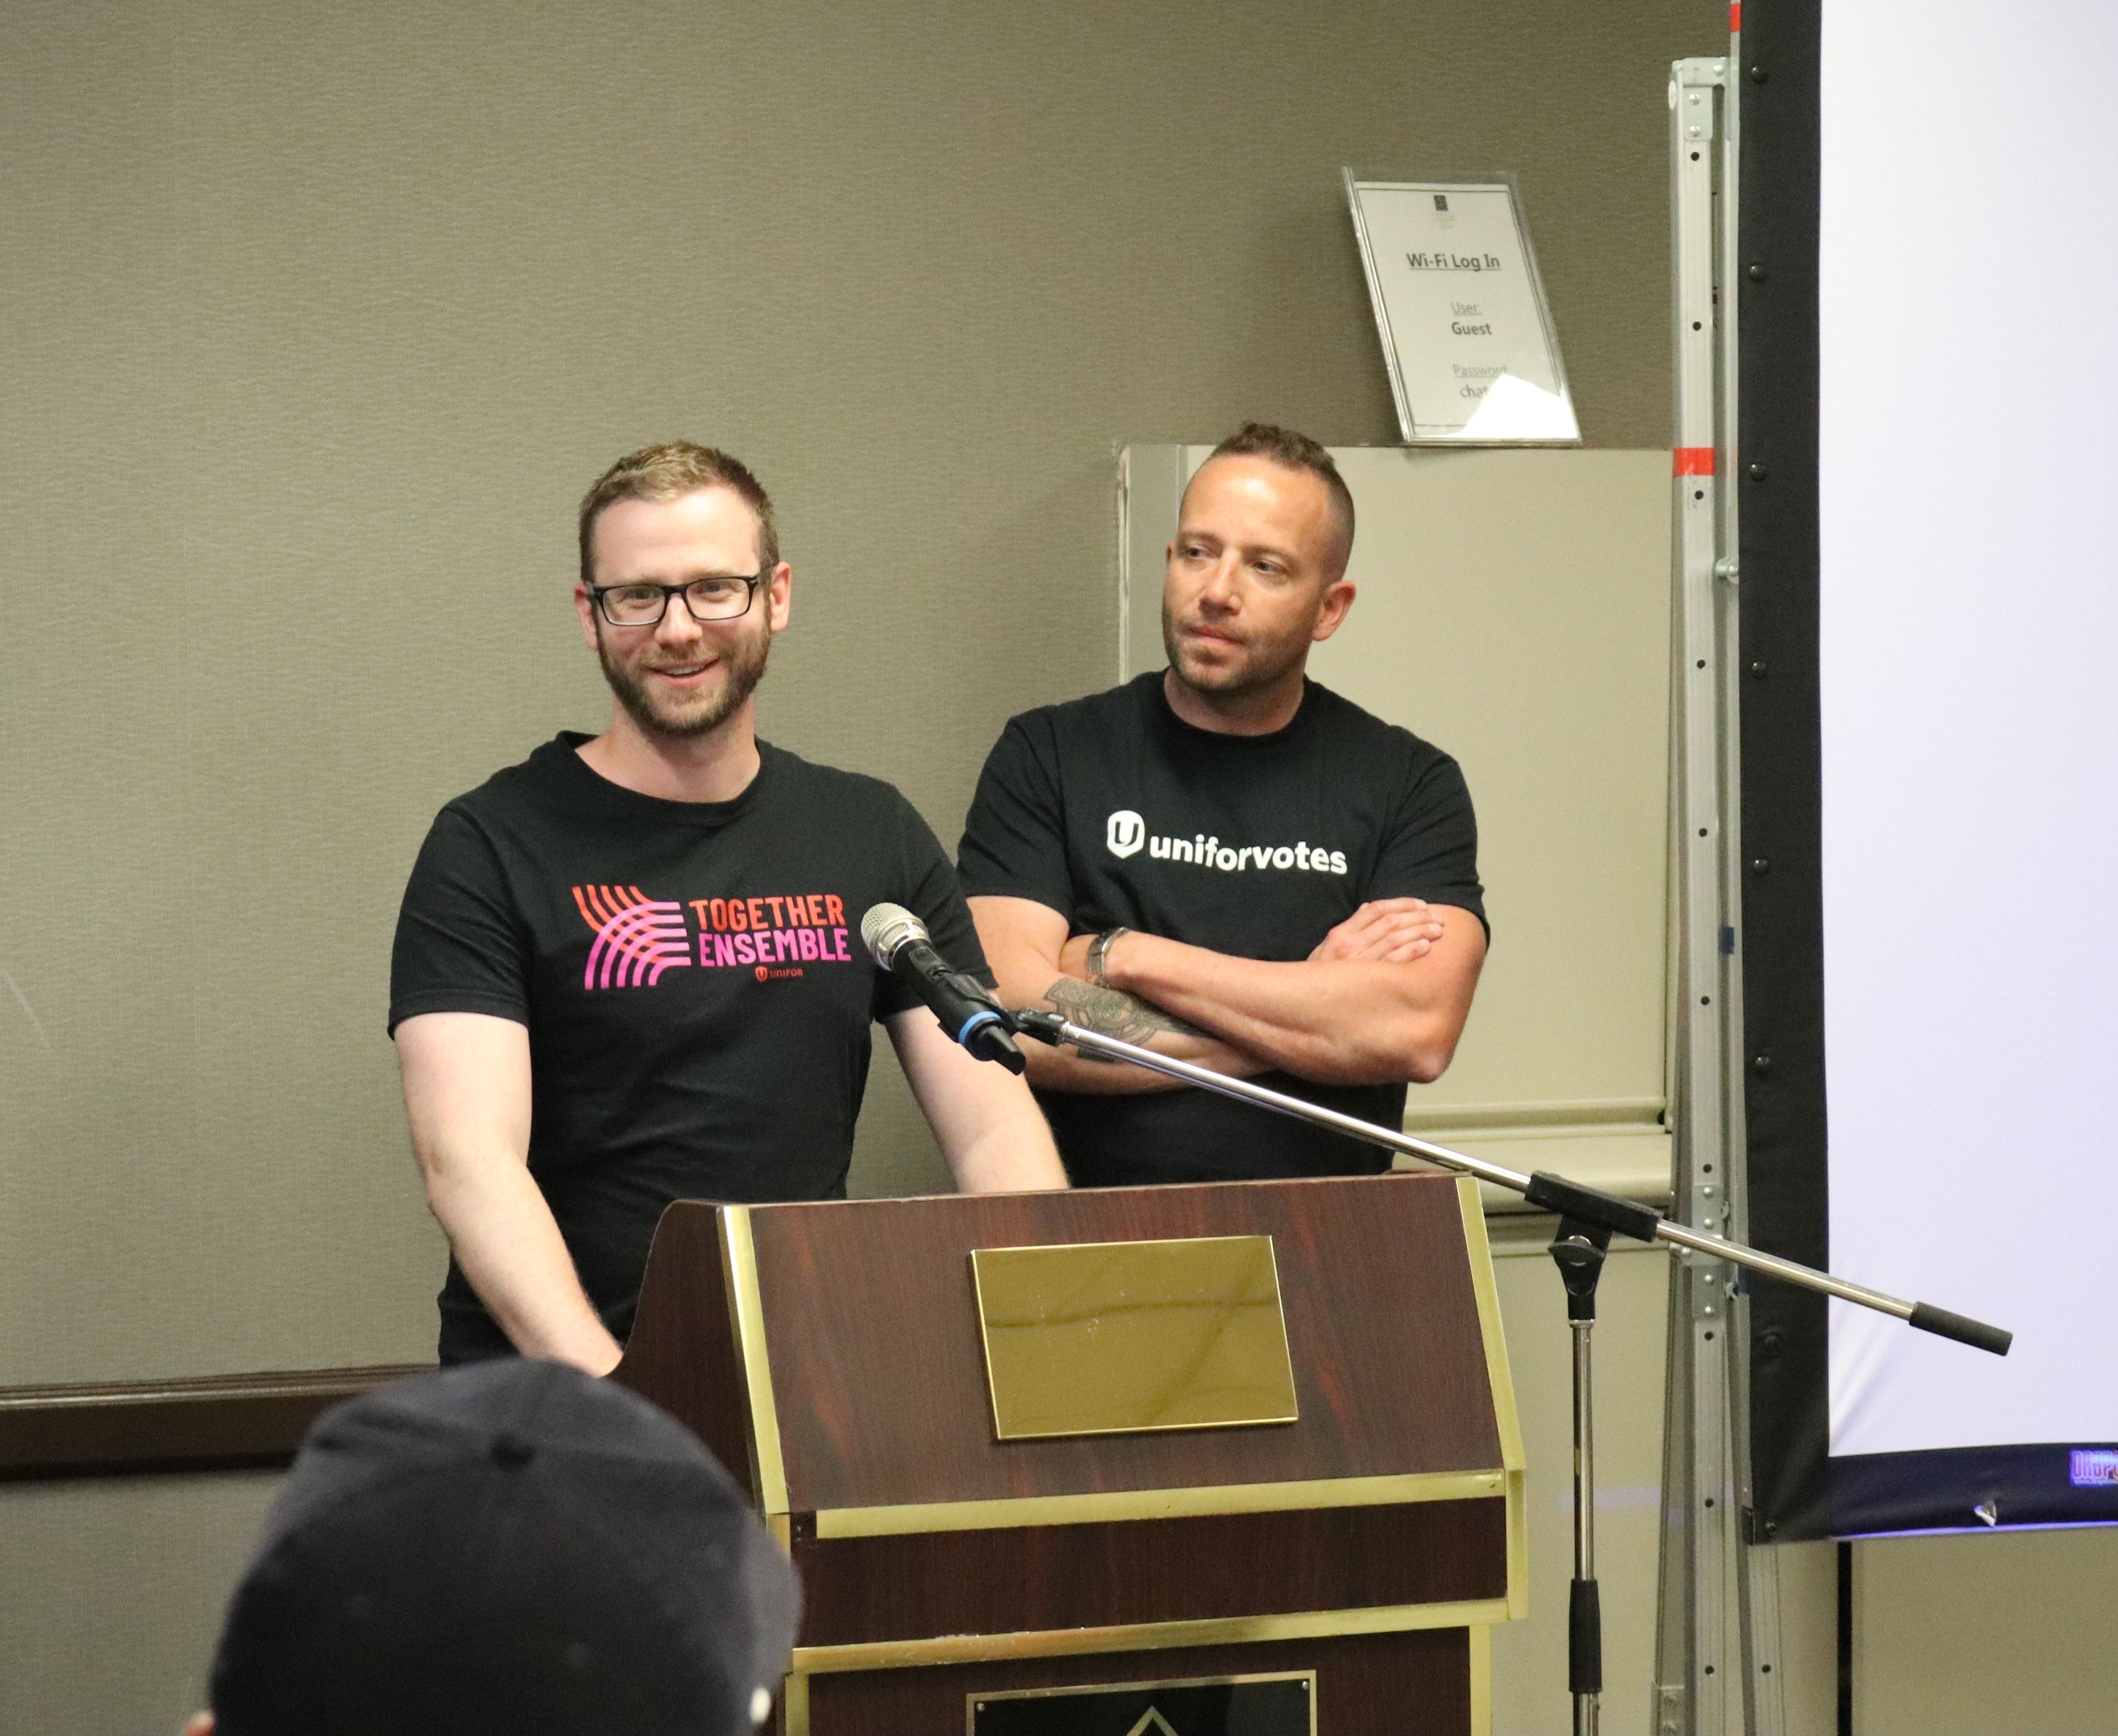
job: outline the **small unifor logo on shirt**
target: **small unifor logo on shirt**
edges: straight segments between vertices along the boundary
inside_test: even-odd
[[[765,966],[760,965],[755,967],[755,977],[759,982],[789,978],[801,978],[804,972],[799,967],[780,969],[770,969]]]

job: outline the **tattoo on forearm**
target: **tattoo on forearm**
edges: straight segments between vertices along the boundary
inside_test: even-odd
[[[1045,999],[1071,1022],[1084,1029],[1145,1046],[1157,1033],[1166,1032],[1200,1037],[1208,1034],[1141,999],[1122,990],[1098,987],[1070,976],[1059,978],[1046,991]],[[1076,1050],[1084,1060],[1108,1062],[1116,1058],[1084,1050]]]

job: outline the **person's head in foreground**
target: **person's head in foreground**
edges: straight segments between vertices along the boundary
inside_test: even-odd
[[[186,1728],[192,1736],[743,1736],[765,1716],[789,1659],[799,1599],[790,1566],[728,1476],[690,1432],[636,1394],[557,1364],[507,1359],[408,1381],[334,1408],[310,1431],[229,1609],[211,1674],[210,1706]]]

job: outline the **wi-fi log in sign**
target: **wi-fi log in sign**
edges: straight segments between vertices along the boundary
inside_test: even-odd
[[[969,1696],[969,1736],[1316,1736],[1315,1672],[1310,1672],[1043,1689]]]

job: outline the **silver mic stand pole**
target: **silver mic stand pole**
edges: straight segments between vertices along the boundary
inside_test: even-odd
[[[1595,1577],[1593,1552],[1594,1494],[1591,1337],[1595,1320],[1596,1295],[1611,1231],[1565,1218],[1550,1249],[1566,1291],[1572,1351],[1574,1567],[1569,1609],[1569,1683],[1573,1701],[1573,1736],[1597,1736],[1602,1683],[1599,1588]]]

